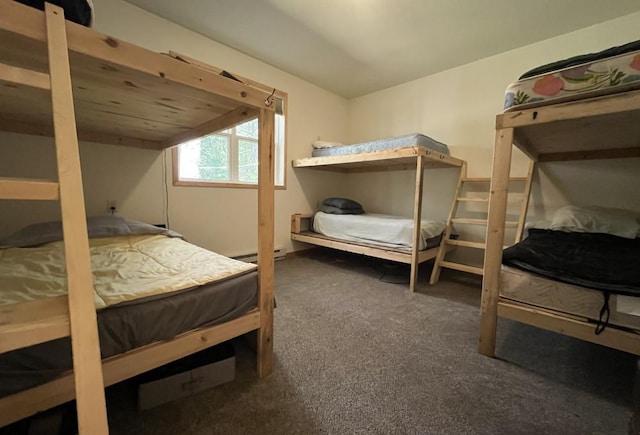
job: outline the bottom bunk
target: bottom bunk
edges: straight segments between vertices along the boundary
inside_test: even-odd
[[[292,240],[401,263],[410,264],[419,264],[433,259],[437,254],[445,224],[441,222],[423,220],[419,241],[420,245],[415,260],[411,242],[413,235],[413,220],[389,215],[332,215],[321,212],[313,214],[293,214],[291,220],[291,236]],[[392,231],[379,231],[384,225],[390,226]]]
[[[258,311],[259,290],[256,266],[227,258],[188,243],[177,233],[121,218],[103,217],[88,222],[96,306],[105,385],[110,385],[238,336],[260,329],[268,313]],[[75,395],[70,337],[31,341],[32,346],[21,348],[21,330],[30,328],[29,322],[21,322],[22,315],[29,306],[66,309],[65,275],[59,222],[31,226],[2,241],[0,256],[0,331],[3,332],[0,359],[0,427],[73,399]]]
[[[640,230],[640,225],[634,213],[600,208],[567,206],[558,210],[549,228],[530,230],[527,238],[503,251],[502,266],[498,277],[497,316],[519,321],[634,354],[640,355],[640,240],[637,236]]]

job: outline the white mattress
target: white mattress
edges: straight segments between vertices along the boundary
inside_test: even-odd
[[[356,215],[345,215],[329,214],[322,212],[316,212],[313,221],[313,231],[337,239],[365,243],[372,243],[382,246],[396,248],[412,248],[413,219],[392,215],[368,213]],[[444,222],[422,219],[421,232],[419,244],[419,250],[426,249],[427,244],[426,240],[440,235],[446,226]]]
[[[503,265],[500,277],[500,296],[512,300],[597,321],[604,301],[603,293],[600,291],[552,280],[514,268]],[[631,297],[611,294],[609,303],[610,311],[609,324],[633,329],[640,330],[640,297]]]

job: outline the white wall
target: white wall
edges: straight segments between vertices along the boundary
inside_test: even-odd
[[[290,168],[290,159],[309,156],[312,142],[318,137],[345,139],[347,131],[347,101],[320,88],[241,53],[119,0],[94,0],[96,15],[95,26],[96,30],[158,52],[176,51],[287,92],[289,97],[288,118],[287,190],[276,190],[275,246],[291,249],[289,230],[290,215],[295,212],[309,212],[315,207],[315,198],[335,189],[341,179],[326,173],[297,174]],[[120,215],[155,223],[163,223],[165,215],[163,169],[163,158],[168,164],[167,174],[171,174],[171,157],[161,152],[90,143],[80,145],[88,215],[105,213],[107,200],[117,200]],[[174,187],[168,177],[168,206],[171,227],[183,233],[193,242],[227,255],[234,255],[255,252],[257,247],[257,191],[253,189]],[[0,175],[7,176],[55,177],[55,157],[51,139],[9,134],[0,134],[0,141],[3,145],[3,158],[0,162]],[[0,224],[0,238],[29,222],[59,218],[58,204],[4,202],[2,204],[2,217]]]
[[[290,169],[290,159],[310,156],[310,142],[318,139],[354,142],[415,132],[423,132],[449,144],[453,155],[468,160],[470,176],[489,176],[496,113],[501,112],[504,88],[522,72],[536,65],[581,53],[598,50],[637,39],[638,13],[505,53],[349,101],[236,51],[119,0],[95,0],[97,30],[156,51],[173,50],[289,92],[288,127],[287,190],[276,190],[276,246],[292,249],[289,234],[290,213],[312,211],[323,197],[337,195],[349,196],[359,200],[371,211],[411,215],[414,180],[413,171],[352,175],[348,176],[320,171]],[[105,213],[107,199],[117,200],[120,214],[155,223],[163,223],[165,214],[164,159],[170,172],[171,158],[161,152],[106,145],[82,143],[81,151],[88,214]],[[168,206],[171,227],[186,234],[193,242],[228,255],[254,252],[256,248],[256,191],[250,189],[174,187],[168,179]],[[534,189],[531,215],[534,221],[567,201],[582,203],[597,202],[606,205],[640,210],[640,196],[633,190],[638,181],[638,159],[546,164]],[[0,176],[55,177],[55,157],[50,139],[0,133],[4,156],[0,161]],[[1,210],[0,237],[30,222],[58,218],[58,204],[3,201]],[[447,215],[456,175],[454,170],[433,170],[426,173],[424,216],[441,219]],[[522,156],[515,155],[515,169],[521,173],[526,165]],[[614,185],[617,195],[610,195]]]
[[[509,83],[516,80],[521,73],[535,66],[583,53],[593,52],[638,39],[639,12],[630,15],[478,61],[394,87],[354,99],[349,102],[349,142],[355,142],[416,132],[421,132],[448,144],[454,156],[467,160],[470,176],[485,177],[490,176],[496,114],[502,111],[504,90]],[[640,176],[638,159],[621,160],[551,163],[541,166],[540,176],[535,179],[533,202],[529,215],[532,220],[542,219],[560,205],[569,202],[582,204],[595,203],[640,211],[640,197],[635,190]],[[350,183],[350,194],[356,198],[364,198],[368,206],[377,210],[405,213],[410,212],[413,191],[412,174],[377,174],[360,175]],[[452,183],[452,178],[432,177],[433,182],[426,185],[426,207],[432,206],[431,214],[438,216],[445,214],[450,202],[447,196],[449,190],[438,191]],[[517,151],[514,156],[514,175],[525,175],[528,160]],[[381,191],[379,195],[372,194],[373,186]]]

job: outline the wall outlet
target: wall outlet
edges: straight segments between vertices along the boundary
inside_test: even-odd
[[[106,204],[107,212],[110,214],[115,214],[117,211],[117,204],[116,200],[107,200],[107,206]]]

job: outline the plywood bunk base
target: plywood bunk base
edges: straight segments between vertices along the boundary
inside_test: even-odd
[[[408,264],[412,264],[412,254],[411,250],[395,250],[391,248],[379,247],[367,244],[339,240],[325,236],[321,234],[309,231],[299,233],[291,233],[291,239],[297,241],[349,252],[368,256],[398,262]],[[438,248],[432,248],[426,250],[420,251],[418,255],[418,264],[435,258]]]
[[[105,386],[111,385],[204,349],[261,328],[261,315],[258,310],[254,310],[241,317],[222,324],[187,332],[176,337],[172,340],[155,343],[132,350],[124,354],[114,356],[103,360],[102,368]],[[73,371],[70,371],[60,377],[47,383],[0,399],[0,427],[4,426],[74,399],[75,395]],[[258,366],[261,365],[261,356],[258,352]]]

